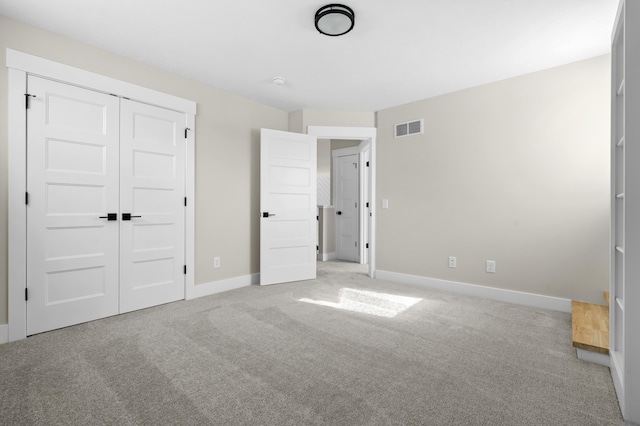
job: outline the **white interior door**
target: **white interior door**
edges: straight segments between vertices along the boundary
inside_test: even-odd
[[[184,278],[185,180],[186,142],[184,135],[185,114],[123,99],[121,103],[121,161],[120,223],[121,231],[120,256],[120,312],[126,312],[183,299],[185,294]]]
[[[108,213],[118,213],[119,184],[118,179],[119,150],[118,143],[118,98],[36,77],[28,77],[29,107],[27,111],[27,189],[28,193],[27,214],[27,335],[118,314],[118,220],[108,220]]]
[[[316,278],[316,239],[317,139],[313,136],[266,129],[261,129],[261,199],[260,254],[260,281],[262,285],[312,279]]]
[[[358,166],[359,160],[357,154],[335,157],[334,166],[335,197],[336,217],[336,226],[337,238],[336,242],[338,259],[356,262],[359,262],[359,249],[358,245],[359,237],[359,212],[358,207],[359,195],[359,175]]]

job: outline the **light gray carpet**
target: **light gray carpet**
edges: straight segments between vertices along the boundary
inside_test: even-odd
[[[622,422],[608,369],[578,360],[571,345],[570,315],[368,279],[360,265],[330,262],[319,265],[318,280],[265,287],[251,287],[186,302],[179,302],[38,335],[22,341],[0,345],[0,424],[85,425],[444,425],[618,425]],[[298,301],[306,299],[387,313],[405,305],[405,301],[385,301],[361,290],[423,299],[393,318]],[[371,307],[377,299],[381,308]],[[349,300],[340,302],[340,293]]]

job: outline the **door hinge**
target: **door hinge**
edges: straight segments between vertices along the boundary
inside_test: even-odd
[[[358,247],[358,243],[356,240],[355,245],[355,247]]]
[[[188,137],[188,130],[189,132],[190,128],[185,128],[184,134],[184,138],[187,139]]]
[[[29,196],[28,192],[25,192],[25,205],[28,205],[29,200]]]
[[[31,97],[35,98],[36,96],[37,95],[25,94],[25,108],[28,109],[30,108],[30,99]]]
[[[184,197],[184,205],[186,208],[187,204],[187,197]]]
[[[25,288],[25,301],[28,301],[28,288]]]
[[[366,163],[366,167],[370,167],[370,163],[368,160]]]
[[[319,216],[316,216],[317,221],[319,221]]]
[[[358,167],[357,163],[353,163],[355,168],[357,169]]]
[[[370,248],[369,247],[369,243],[366,243],[366,249]]]
[[[369,208],[369,202],[367,202],[366,205],[367,208]]]
[[[356,201],[355,204],[355,208],[359,207],[358,206]]]
[[[187,265],[184,265],[184,273],[186,276],[187,272]]]

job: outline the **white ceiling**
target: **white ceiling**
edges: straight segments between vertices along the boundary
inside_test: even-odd
[[[356,13],[355,29],[343,37],[322,36],[314,28],[314,11],[331,1],[299,0],[0,0],[0,13],[92,45],[287,111],[306,108],[354,111],[375,111],[421,99],[572,62],[608,53],[618,0],[344,0]],[[285,86],[275,86],[271,80],[277,75],[287,79]]]

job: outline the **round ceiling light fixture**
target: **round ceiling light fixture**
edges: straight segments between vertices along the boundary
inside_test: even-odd
[[[318,9],[315,15],[315,28],[321,33],[330,36],[340,36],[349,32],[353,29],[355,22],[355,15],[352,9],[347,6],[340,4],[329,4]]]
[[[281,86],[285,84],[286,83],[286,79],[282,77],[274,77],[272,80],[274,85]]]

